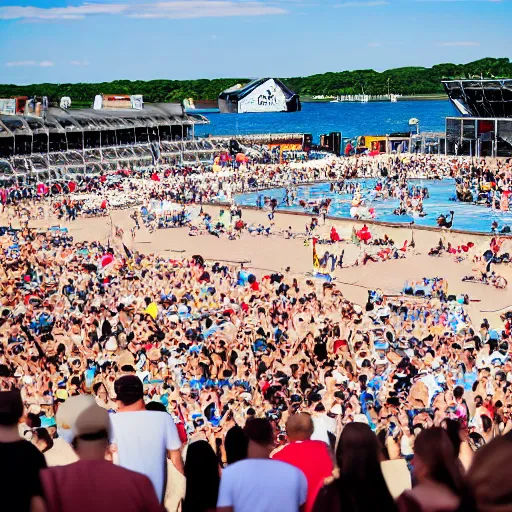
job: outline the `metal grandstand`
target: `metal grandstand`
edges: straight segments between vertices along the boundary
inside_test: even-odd
[[[442,82],[446,92],[454,105],[462,115],[478,118],[507,118],[512,117],[512,79],[470,79],[466,80],[445,80]]]
[[[135,169],[182,164],[192,165],[212,160],[215,149],[212,142],[194,139],[194,125],[209,123],[206,118],[197,114],[187,115],[180,104],[146,104],[142,110],[128,109],[100,109],[65,110],[60,108],[50,108],[40,116],[30,115],[0,115],[0,185],[29,185],[41,182],[58,181],[89,175],[96,175],[123,169]]]
[[[462,117],[447,117],[446,122],[446,138],[445,153],[451,155],[459,155],[501,157],[512,157],[512,79],[483,79],[449,80],[443,81],[443,85],[451,101],[460,113]]]

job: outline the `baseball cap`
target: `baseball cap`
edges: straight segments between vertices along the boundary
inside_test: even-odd
[[[66,441],[71,442],[74,436],[73,428],[78,417],[81,413],[95,403],[95,398],[91,395],[77,395],[69,398],[59,406],[56,416],[56,423],[59,430],[59,436],[62,436]]]
[[[143,384],[139,377],[135,375],[126,375],[119,378],[114,385],[114,389],[118,400],[127,405],[131,405],[143,398],[144,395]]]
[[[56,419],[56,423],[59,430],[59,435],[63,437],[67,442],[72,442],[73,439],[86,435],[95,434],[104,431],[110,434],[110,419],[107,410],[97,405],[92,395],[79,395],[71,397],[60,406],[57,412]]]
[[[103,431],[110,435],[110,418],[107,410],[94,403],[80,414],[77,418],[73,429],[76,437],[80,437],[88,435],[96,434]]]

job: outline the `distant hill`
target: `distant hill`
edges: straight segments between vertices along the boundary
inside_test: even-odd
[[[329,96],[364,93],[371,95],[385,94],[389,91],[395,94],[409,95],[443,93],[441,82],[442,78],[498,78],[512,77],[512,62],[507,58],[485,58],[480,60],[460,65],[447,63],[435,65],[431,68],[415,67],[398,68],[380,72],[372,70],[361,70],[323,73],[306,77],[282,78],[283,82],[294,91],[302,95],[322,95]],[[228,78],[223,79],[133,81],[121,80],[106,83],[48,84],[39,84],[23,86],[9,85],[0,85],[0,97],[22,96],[48,96],[51,101],[58,102],[62,96],[70,96],[75,106],[89,106],[96,94],[143,94],[146,102],[160,102],[181,101],[186,98],[216,100],[220,92],[236,84],[249,82],[249,78]]]

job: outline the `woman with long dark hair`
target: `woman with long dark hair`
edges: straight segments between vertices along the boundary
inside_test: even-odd
[[[185,464],[184,468],[186,481],[186,491],[182,509],[183,512],[215,512],[220,481],[219,467],[216,454],[210,444],[204,440],[200,440],[190,444],[187,451]]]
[[[449,512],[461,509],[461,505],[467,498],[466,486],[461,471],[461,465],[458,460],[453,442],[445,429],[438,427],[434,427],[422,431],[416,439],[414,447],[414,475],[418,484],[411,490],[404,492],[397,501],[400,512]]]
[[[224,444],[226,455],[226,463],[229,465],[244,459],[247,458],[248,440],[243,430],[240,426],[236,425],[228,430],[225,437]]]
[[[350,423],[344,429],[341,435],[336,452],[337,464],[339,468],[339,478],[328,484],[323,486],[319,493],[312,512],[393,512],[397,510],[396,506],[387,486],[380,466],[382,450],[379,441],[368,425],[361,423]]]

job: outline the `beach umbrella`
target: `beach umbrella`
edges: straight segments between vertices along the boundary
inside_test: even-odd
[[[41,183],[40,182],[37,186],[37,194],[40,195],[44,195],[48,194],[49,190],[49,189],[45,184]]]
[[[102,268],[104,268],[114,262],[114,258],[113,255],[108,253],[102,256],[100,261],[101,263]]]
[[[238,153],[236,156],[236,162],[238,163],[242,163],[246,162],[246,158],[245,154],[241,153]]]
[[[77,188],[77,184],[75,182],[71,181],[68,184],[69,191],[72,193],[75,192],[76,188]]]
[[[157,173],[152,173],[151,176],[151,180],[154,181],[159,182],[160,180],[160,178]]]

